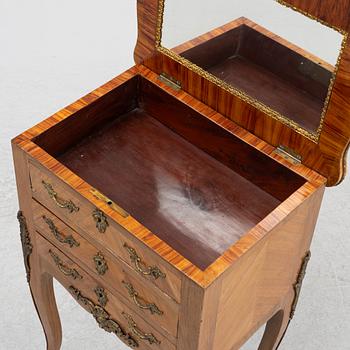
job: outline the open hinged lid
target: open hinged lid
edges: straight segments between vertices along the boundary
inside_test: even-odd
[[[346,152],[350,138],[350,44],[348,37],[350,22],[350,0],[217,0],[138,0],[139,35],[135,53],[135,61],[150,68],[173,86],[181,88],[265,141],[285,152],[292,154],[295,158],[327,178],[329,186],[338,184],[345,175]]]

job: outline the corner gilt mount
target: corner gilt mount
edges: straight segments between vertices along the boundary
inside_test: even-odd
[[[21,240],[24,259],[25,269],[26,269],[27,281],[29,284],[30,280],[30,268],[29,259],[33,249],[33,247],[31,243],[30,237],[27,225],[26,219],[22,211],[18,211],[17,218],[19,222],[20,230],[20,234]]]
[[[303,261],[297,278],[296,283],[292,286],[294,287],[295,295],[292,305],[291,310],[290,319],[293,319],[299,299],[302,285],[304,278],[306,274],[306,270],[309,262],[311,258],[311,253],[312,252],[308,251],[303,259]]]

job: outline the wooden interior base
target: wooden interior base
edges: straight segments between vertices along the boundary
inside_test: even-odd
[[[61,162],[118,204],[159,237],[203,270],[218,257],[232,244],[277,206],[280,202],[276,199],[189,143],[168,129],[141,109],[136,109],[111,124],[67,152],[59,158]]]
[[[118,89],[124,92],[123,111],[119,110],[121,101],[116,99],[115,113],[110,113],[112,106],[106,107],[103,101],[93,110],[100,122],[93,133],[89,128],[84,131],[83,117],[93,118],[94,114],[73,118],[76,129],[81,124],[80,135],[67,147],[53,150],[59,161],[120,206],[160,238],[203,271],[242,236],[257,224],[298,188],[305,183],[303,179],[228,133],[147,81],[137,77]],[[45,133],[35,141],[50,152],[50,135]]]

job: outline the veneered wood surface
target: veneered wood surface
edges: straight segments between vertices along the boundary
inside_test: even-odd
[[[144,34],[139,39],[135,52],[136,62],[144,64],[157,74],[166,73],[182,83],[182,88],[193,96],[270,144],[274,146],[286,146],[302,156],[303,164],[317,171],[328,179],[328,187],[338,184],[345,175],[345,153],[349,146],[350,134],[350,91],[348,87],[350,83],[350,45],[348,39],[345,45],[338,72],[318,143],[309,139],[280,121],[275,119],[213,83],[164,54],[157,51],[156,44],[156,36],[157,18],[147,18],[147,26],[143,26],[143,17],[139,17],[139,26]],[[348,29],[350,9],[348,0],[343,0],[336,3],[332,0],[309,0],[301,2],[296,0],[294,4],[327,21],[344,29]],[[146,13],[151,16],[157,13],[151,9],[155,5],[154,0],[150,1],[145,0],[138,2],[138,14]],[[223,32],[215,30],[211,32],[214,37]],[[141,47],[147,47],[147,50],[140,50]]]
[[[167,264],[148,248],[133,239],[127,231],[117,224],[112,219],[107,218],[109,225],[105,233],[100,233],[97,229],[92,214],[95,207],[84,198],[75,193],[54,176],[30,164],[30,173],[33,193],[33,197],[47,208],[59,218],[83,236],[87,236],[91,240],[100,244],[103,248],[124,261],[134,269],[135,265],[131,259],[129,253],[124,246],[125,242],[130,247],[135,249],[138,255],[146,266],[157,266],[160,270],[166,274],[166,278],[161,278],[155,279],[150,276],[145,277],[140,275],[141,279],[146,278],[157,286],[171,297],[178,301],[180,300],[181,280],[177,272],[172,266]],[[51,184],[62,200],[71,200],[75,205],[79,207],[79,211],[72,213],[63,208],[59,208],[48,194],[42,183],[42,180]],[[90,191],[91,187],[85,184],[85,191],[95,198]],[[119,217],[121,216],[111,208],[111,212]],[[97,200],[99,205],[103,204],[101,200]],[[122,219],[127,221],[128,217]]]
[[[221,291],[222,280],[220,279],[204,290],[200,288],[192,281],[188,279],[184,279],[182,285],[182,299],[183,301],[180,308],[179,331],[177,346],[177,350],[212,350],[215,335],[215,331],[217,320],[219,303]]]
[[[258,350],[276,350],[283,336],[290,319],[291,307],[295,294],[293,286],[297,279],[303,259],[309,249],[325,187],[319,187],[284,219],[250,250],[203,291],[190,281],[184,280],[182,284],[182,294],[183,306],[180,310],[180,324],[185,326],[179,330],[178,350],[237,350],[262,326],[268,321],[268,326]]]
[[[204,270],[241,237],[279,205],[279,201],[230,169],[198,149],[168,129],[141,109],[137,109],[116,120],[58,158],[68,168],[111,199],[170,246],[198,267]]]
[[[157,286],[171,294],[181,303],[186,300],[183,305],[191,305],[195,301],[193,308],[180,308],[179,320],[187,319],[194,321],[187,323],[189,328],[179,330],[178,349],[189,350],[188,345],[195,350],[210,349],[217,334],[211,333],[213,337],[207,337],[207,333],[213,330],[223,316],[215,311],[220,307],[221,283],[237,286],[241,282],[234,279],[234,283],[226,278],[244,275],[244,269],[237,275],[236,267],[247,254],[255,254],[258,249],[270,239],[270,233],[274,231],[277,236],[283,235],[278,225],[286,220],[293,212],[316,192],[322,190],[325,182],[323,177],[303,165],[293,165],[276,154],[275,148],[240,127],[183,91],[176,92],[159,81],[156,74],[143,66],[137,66],[27,131],[13,140],[13,147],[23,155],[22,169],[26,180],[22,185],[27,196],[29,221],[33,222],[31,207],[31,184],[36,198],[83,237],[89,232],[89,240],[97,247],[103,247],[112,254],[124,251],[121,245],[125,240],[138,251],[143,261],[150,265],[158,265],[165,270],[171,283],[163,285],[156,282]],[[92,117],[100,108],[90,115],[89,104],[98,102],[101,97],[132,79],[140,73],[147,81],[160,87],[178,101],[206,118],[254,149],[288,170],[305,179],[300,187],[294,188],[293,181],[288,182],[292,191],[276,209],[232,246],[204,271],[200,270],[131,216],[123,217],[90,193],[91,186],[59,162],[35,143],[36,137],[64,121],[74,117],[79,110],[82,120],[87,117],[84,112]],[[51,277],[43,265],[36,271],[35,286],[41,307],[40,312],[43,318],[46,332],[49,336],[50,350],[58,350],[60,339],[58,315],[55,311]],[[80,207],[79,216],[70,216],[63,209],[57,208],[52,200],[43,190],[41,179],[49,181],[64,199],[71,199]],[[110,226],[104,236],[97,232],[91,217],[91,212],[96,207],[103,211],[109,220]],[[253,324],[250,329],[244,330],[233,339],[239,343],[254,332],[256,328]],[[266,322],[270,314],[264,314],[264,307],[257,317],[257,323]],[[145,330],[150,329],[144,320],[135,316],[135,321]],[[286,268],[297,271],[300,262],[292,266],[288,260],[284,261]],[[292,296],[282,296],[283,288],[279,295],[286,305]],[[60,279],[62,274],[56,270],[51,274]],[[123,252],[120,256],[126,263],[129,257]],[[269,263],[273,264],[274,258],[273,253],[269,258]],[[268,295],[268,287],[262,291],[264,296]],[[81,289],[91,290],[82,283]],[[29,176],[29,168],[32,175],[30,185]],[[75,124],[67,121],[66,127]],[[247,294],[248,302],[254,300]],[[77,265],[72,265],[78,269],[83,270]],[[103,109],[106,103],[99,105]],[[250,169],[245,169],[245,173],[249,173]],[[122,305],[120,299],[116,305]],[[48,276],[43,282],[43,276]],[[277,308],[282,305],[273,305]]]
[[[102,247],[97,247],[90,243],[42,206],[33,200],[32,204],[36,229],[43,236],[69,257],[80,263],[89,273],[113,290],[116,296],[122,299],[125,304],[135,312],[150,321],[166,336],[175,339],[177,333],[179,308],[177,303],[157,288],[150,282],[141,277],[125,263],[115,258],[111,255]],[[74,246],[72,247],[57,240],[42,217],[44,216],[52,220],[59,233],[66,237],[71,235],[79,243],[78,247]],[[147,304],[154,303],[163,313],[162,315],[156,314],[152,314],[149,310],[140,308],[137,306],[126,288],[125,283],[130,283],[138,294],[138,299],[141,304]],[[104,258],[108,267],[106,272],[102,275],[98,274],[95,263],[93,259],[99,252]]]
[[[86,200],[91,204],[86,207],[86,211],[78,223],[61,210],[54,207],[52,203],[42,196],[43,203],[51,210],[58,210],[59,216],[80,234],[86,232],[76,225],[90,221],[90,210],[95,207],[102,210],[118,228],[117,232],[125,230],[123,237],[128,238],[137,250],[136,242],[140,241],[154,253],[146,253],[142,248],[139,253],[146,263],[154,263],[175,268],[203,287],[207,286],[242,256],[295,208],[318,187],[323,186],[325,179],[313,171],[303,165],[293,165],[275,153],[275,148],[240,127],[183,91],[176,92],[159,81],[156,74],[143,66],[137,66],[118,77],[34,127],[15,138],[12,144],[22,149],[35,164],[45,170],[45,178],[54,180],[53,185],[64,186],[63,196],[68,193],[86,204]],[[124,218],[101,201],[95,198],[90,191],[92,187],[60,163],[32,141],[39,135],[66,119],[74,118],[75,113],[79,111],[83,112],[86,107],[106,94],[131,79],[138,73],[173,96],[180,102],[190,107],[242,141],[253,147],[264,155],[303,177],[308,182],[297,190],[267,217],[229,249],[215,262],[203,272],[167,245],[145,227],[130,216]],[[108,240],[108,246],[118,250],[119,240],[111,239],[107,231],[106,235],[102,241],[99,235],[94,234],[93,237],[102,244]],[[129,257],[123,256],[125,261]],[[179,300],[179,296],[174,298]]]
[[[280,201],[283,201],[305,183],[304,179],[260,152],[253,147],[215,123],[213,120],[205,117],[200,113],[189,106],[185,105],[161,89],[156,89],[155,86],[146,80],[142,80],[141,88],[140,105],[151,115],[188,142],[197,147],[247,180]]]
[[[99,305],[94,289],[100,284],[96,280],[77,264],[66,256],[59,250],[49,243],[48,241],[38,234],[37,237],[37,248],[40,254],[41,272],[50,274],[57,280],[67,289],[71,286],[75,287],[81,292],[82,296],[87,297],[95,303]],[[122,314],[124,312],[131,316],[137,325],[141,332],[148,333],[152,333],[161,343],[156,347],[161,350],[174,350],[175,346],[156,328],[135,313],[118,298],[111,293],[108,288],[105,288],[109,300],[104,308],[110,315],[112,319],[116,321],[126,333],[129,333],[138,342],[139,346],[137,349],[154,349],[155,345],[151,345],[146,341],[142,340],[133,333],[128,325],[127,321]],[[57,268],[50,255],[49,250],[53,251],[60,258],[64,265],[71,269],[76,269],[83,279],[74,279],[65,275]],[[83,308],[84,306],[82,303],[80,303]]]
[[[309,249],[325,188],[319,188],[291,213],[260,242],[228,271],[222,277],[222,290],[219,304],[216,328],[216,333],[213,350],[226,350],[239,349],[250,336],[279,310],[284,310],[289,316],[292,301],[294,296],[293,285],[296,281],[304,257]],[[234,334],[229,330],[235,329]]]
[[[182,294],[183,306],[180,310],[180,324],[186,325],[179,330],[178,350],[237,350],[262,326],[268,321],[268,326],[258,350],[276,350],[283,336],[290,319],[292,303],[294,299],[295,293],[293,286],[296,283],[302,262],[310,246],[324,191],[324,187],[319,187],[296,208],[261,240],[256,244],[210,285],[204,291],[190,281],[182,281]]]
[[[157,28],[158,14],[158,7],[159,5],[158,0],[137,0],[137,7],[138,29],[138,37],[137,42],[134,53],[134,58],[136,63],[142,62],[146,57],[150,57],[154,53],[155,45],[155,40]]]
[[[138,106],[137,93],[139,81],[136,76],[124,82],[118,89],[114,89],[102,94],[98,100],[94,101],[91,95],[86,100],[87,106],[76,113],[71,118],[67,118],[56,124],[54,127],[50,128],[45,132],[38,135],[35,139],[35,143],[44,148],[46,152],[56,157],[85,138],[98,128],[112,120],[117,116],[128,112],[134,109]],[[58,138],[60,141],[56,142]]]

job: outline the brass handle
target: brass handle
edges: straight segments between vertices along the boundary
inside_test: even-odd
[[[99,286],[97,286],[94,290],[95,293],[101,306],[105,307],[108,301],[107,293],[106,293],[104,288]]]
[[[136,271],[145,276],[151,276],[155,279],[162,278],[166,278],[166,274],[161,271],[157,266],[151,266],[147,267],[143,264],[141,259],[137,254],[136,250],[134,248],[130,247],[125,243],[124,242],[124,247],[128,252],[130,256],[132,263],[134,263]]]
[[[131,316],[124,312],[122,312],[122,315],[127,319],[129,327],[133,334],[142,340],[148,341],[149,345],[156,344],[158,345],[162,343],[151,333],[145,333],[140,330],[137,326],[137,325]]]
[[[83,296],[80,291],[73,286],[70,286],[68,289],[70,293],[74,296],[77,301],[81,303],[86,307],[88,311],[94,318],[98,324],[100,328],[104,329],[106,332],[115,334],[118,338],[131,348],[135,348],[139,347],[139,345],[136,340],[135,340],[127,333],[123,330],[117,322],[112,319],[110,315],[105,309],[100,306],[95,304],[89,299]]]
[[[156,304],[152,303],[141,303],[140,300],[138,293],[131,284],[124,281],[122,281],[128,291],[129,295],[133,300],[136,305],[141,309],[148,310],[153,314],[163,315],[163,311],[162,311],[158,308]]]
[[[109,225],[107,218],[102,211],[96,208],[93,212],[92,214],[93,218],[96,223],[96,227],[100,233],[105,233],[106,230]]]
[[[71,248],[75,246],[77,247],[81,244],[75,240],[72,235],[66,236],[63,235],[58,229],[55,225],[53,221],[49,218],[47,218],[44,214],[42,217],[43,219],[49,227],[50,230],[58,242],[65,244],[68,244]]]
[[[74,279],[81,279],[83,278],[76,269],[72,269],[65,265],[64,264],[57,254],[55,254],[50,248],[49,252],[59,270],[66,276],[72,277]]]
[[[42,183],[49,195],[53,200],[58,207],[65,209],[67,209],[70,213],[77,212],[79,211],[79,207],[78,207],[70,200],[64,200],[58,197],[58,196],[57,192],[53,189],[52,185],[42,180]]]
[[[106,261],[102,253],[100,252],[99,252],[93,257],[94,263],[95,261],[95,265],[96,271],[97,271],[99,275],[104,275],[108,269],[108,266]]]

